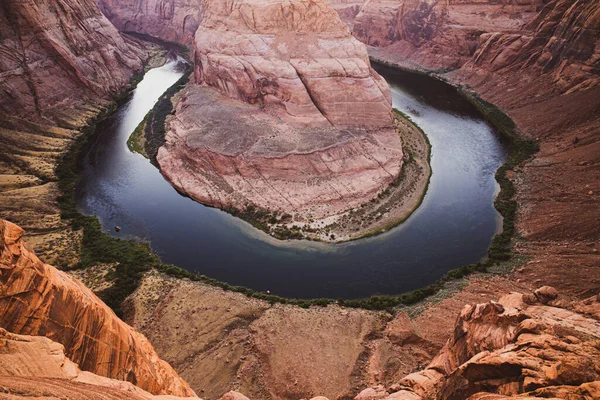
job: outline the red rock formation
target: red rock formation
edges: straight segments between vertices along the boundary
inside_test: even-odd
[[[580,0],[554,0],[549,2],[531,22],[521,32],[512,34],[490,33],[480,36],[481,44],[472,61],[466,64],[461,72],[465,75],[473,71],[481,73],[490,72],[501,74],[515,74],[525,71],[532,73],[552,73],[553,82],[560,91],[565,92],[586,89],[597,85],[600,80],[600,3]]]
[[[60,121],[67,124],[78,126],[94,114],[92,105],[100,104],[124,88],[133,73],[141,70],[143,54],[137,47],[126,41],[99,11],[94,0],[65,0],[58,3],[50,0],[35,1],[31,0],[5,0],[0,5],[0,103],[0,112],[53,123]]]
[[[222,97],[212,89],[191,85],[180,93],[175,115],[171,120],[165,145],[159,149],[157,158],[162,172],[178,190],[203,203],[219,207],[243,208],[247,204],[291,214],[307,219],[334,215],[358,206],[374,197],[399,174],[402,161],[402,153],[398,134],[392,127],[370,130],[356,127],[340,128],[293,128],[256,107]]]
[[[98,3],[101,10],[116,27],[122,31],[132,31],[151,35],[166,40],[179,42],[191,47],[195,33],[202,15],[202,0],[99,0]]]
[[[350,36],[348,29],[325,1],[294,0],[290,2],[245,0],[229,6],[221,1],[207,2],[195,39],[195,83],[211,86],[226,96],[242,101],[232,101],[207,89],[191,86],[181,94],[166,140],[157,157],[163,174],[181,191],[204,203],[221,207],[243,208],[248,204],[301,216],[306,219],[323,217],[341,213],[372,199],[399,174],[402,161],[401,141],[392,126],[390,90],[384,80],[371,69],[365,46]]]
[[[23,397],[46,396],[74,399],[103,399],[110,398],[134,400],[141,399],[155,399],[156,397],[129,382],[112,379],[81,371],[78,366],[66,357],[63,346],[45,337],[20,335],[10,333],[0,327],[0,383],[1,389],[0,398],[4,399],[3,394],[10,393],[12,399]],[[173,396],[159,396],[164,400]]]
[[[0,326],[13,333],[48,337],[54,341],[62,344],[68,357],[83,369],[105,377],[128,381],[153,394],[168,394],[180,396],[194,396],[193,392],[169,365],[158,357],[148,340],[118,318],[108,307],[80,282],[55,268],[41,262],[22,240],[23,230],[8,221],[0,220]]]
[[[544,398],[553,397],[579,399],[596,399],[600,394],[600,350],[597,345],[600,335],[600,322],[590,313],[590,309],[600,310],[600,305],[595,296],[583,302],[587,305],[587,315],[569,310],[578,307],[578,303],[568,304],[555,300],[548,305],[539,304],[535,295],[525,296],[516,293],[502,297],[498,303],[493,302],[465,307],[458,318],[454,334],[425,370],[408,375],[396,385],[396,391],[387,398],[396,400],[441,399],[503,399],[507,396],[520,396],[517,398]],[[550,288],[545,288],[542,292],[547,293]]]
[[[346,126],[389,127],[391,123],[391,93],[385,81],[371,69],[365,47],[350,36],[349,31],[325,0],[296,0],[285,2],[278,0],[243,0],[228,7],[221,1],[208,2],[195,40],[195,81],[215,87],[228,96],[255,104],[260,103],[276,111],[288,121],[313,127]]]
[[[428,0],[367,0],[363,6],[354,23],[353,35],[370,46],[381,47],[381,51],[392,56],[407,59],[422,66],[433,69],[458,67],[470,59],[478,46],[480,35],[487,32],[516,32],[535,15],[536,10],[541,7],[541,0],[521,0],[513,2],[488,0],[450,0],[446,1]]]

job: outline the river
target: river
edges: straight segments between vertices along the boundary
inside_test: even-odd
[[[204,206],[178,194],[151,163],[141,155],[129,151],[126,140],[163,92],[182,76],[172,59],[163,66],[149,71],[128,100],[116,113],[99,125],[82,156],[83,171],[76,192],[78,206],[85,215],[97,215],[104,229],[116,237],[145,239],[164,262],[223,281],[282,296],[302,298],[359,298],[377,294],[397,294],[430,284],[452,269],[478,261],[486,255],[493,236],[502,222],[492,204],[498,187],[493,175],[506,158],[505,148],[493,130],[469,104],[451,86],[423,75],[400,71],[381,66],[374,66],[391,86],[394,107],[409,115],[426,133],[432,145],[432,177],[427,193],[420,207],[401,225],[380,236],[336,245],[304,241],[278,241],[220,210]],[[117,225],[123,228],[118,234],[112,228]]]

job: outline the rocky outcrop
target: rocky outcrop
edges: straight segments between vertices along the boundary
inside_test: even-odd
[[[25,117],[29,120],[42,120],[53,124],[59,122],[63,125],[80,126],[97,111],[93,106],[101,105],[125,87],[133,73],[141,71],[144,55],[140,49],[121,36],[115,28],[98,9],[94,0],[66,0],[59,3],[49,0],[37,1],[6,0],[0,6],[0,113]]]
[[[555,85],[563,92],[586,89],[597,85],[600,81],[600,10],[600,3],[578,0],[551,0],[521,32],[510,34],[498,32],[483,34],[480,38],[481,43],[473,58],[463,69],[465,75],[474,70],[481,73],[490,72],[501,74],[510,74],[525,71],[547,73],[551,74]]]
[[[407,59],[427,68],[440,69],[459,67],[471,58],[479,45],[480,36],[487,32],[515,32],[532,19],[543,3],[539,0],[521,0],[513,2],[486,0],[482,1],[472,0],[451,0],[447,1],[427,0],[369,0],[364,3],[354,23],[353,35],[368,45],[380,48],[382,53],[398,59]]]
[[[135,331],[121,320],[85,286],[67,274],[41,262],[22,240],[23,230],[8,221],[0,220],[0,326],[13,333],[46,337],[63,345],[67,356],[84,370],[109,378],[128,381],[153,394],[167,394],[181,396],[194,396],[193,392],[169,365],[160,359],[146,338]]]
[[[229,7],[220,1],[207,2],[195,41],[195,85],[191,85],[178,96],[175,116],[170,122],[165,144],[160,150],[157,158],[163,173],[180,191],[205,204],[243,209],[248,205],[298,216],[305,220],[335,215],[358,206],[374,197],[398,176],[402,162],[401,142],[392,125],[390,90],[384,80],[371,69],[365,46],[350,36],[348,29],[324,0],[313,1],[297,0],[288,2],[244,0]],[[198,85],[214,87],[222,96]]]
[[[387,399],[502,399],[517,395],[521,398],[544,398],[553,397],[579,399],[594,399],[600,395],[600,323],[589,310],[600,310],[600,304],[595,296],[583,302],[587,308],[585,313],[576,312],[581,306],[557,300],[553,288],[544,287],[541,293],[551,292],[555,299],[546,301],[547,305],[538,302],[539,290],[534,295],[510,294],[495,302],[466,306],[458,317],[453,335],[441,351],[424,370],[408,375],[395,386],[395,391]]]
[[[385,81],[371,69],[365,47],[351,36],[335,11],[323,0],[312,1],[296,0],[285,2],[278,0],[243,0],[227,8],[222,1],[208,2],[199,28],[196,33],[195,50],[195,79],[197,83],[211,85],[230,97],[254,104],[260,104],[292,123],[313,127],[344,126],[390,127],[391,123],[391,93]]]
[[[202,16],[202,0],[98,0],[98,4],[101,10],[120,31],[131,31],[144,34],[148,34],[165,40],[179,42],[192,48],[194,36]]]
[[[281,122],[278,118],[259,110],[259,106],[249,105],[225,98],[211,89],[191,84],[179,94],[175,115],[171,120],[165,145],[159,149],[157,159],[163,174],[178,190],[203,203],[223,208],[230,207],[243,209],[249,204],[281,214],[287,213],[304,220],[332,216],[358,206],[374,197],[399,175],[402,159],[399,136],[393,128],[366,129],[361,127],[295,128]]]
[[[116,380],[81,371],[78,366],[66,357],[63,346],[45,337],[12,334],[0,328],[0,384],[1,388],[0,399],[4,394],[11,395],[10,399],[26,398],[46,396],[56,398],[83,399],[125,399],[130,400],[156,399],[157,397],[137,387],[130,382]],[[160,396],[161,399],[176,398],[171,396]]]

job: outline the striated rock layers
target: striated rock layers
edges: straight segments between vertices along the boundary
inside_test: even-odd
[[[114,27],[98,9],[94,0],[65,0],[58,3],[50,0],[5,0],[0,5],[0,112],[9,115],[23,117],[29,120],[40,120],[51,124],[58,123],[62,125],[79,126],[94,114],[93,105],[98,105],[123,89],[132,75],[142,69],[142,59],[146,56],[137,46],[123,38]]]
[[[480,35],[481,44],[471,61],[462,68],[461,74],[468,76],[471,71],[480,74],[489,72],[507,75],[525,70],[538,71],[552,74],[552,82],[559,91],[567,93],[596,86],[600,81],[600,3],[580,0],[554,0],[549,2],[531,22],[521,32],[510,34],[497,32]]]
[[[424,370],[406,376],[394,387],[396,391],[386,398],[397,400],[442,399],[502,399],[514,396],[521,398],[544,398],[597,399],[600,395],[600,323],[598,319],[600,304],[596,296],[579,303],[567,304],[555,299],[557,294],[554,289],[545,287],[530,295],[512,294],[504,296],[500,301],[466,306],[458,317],[453,335],[441,351]]]
[[[157,397],[137,387],[130,382],[116,380],[81,371],[78,366],[66,357],[63,346],[45,337],[20,335],[10,333],[0,327],[0,384],[2,388],[0,399],[4,399],[3,394],[10,395],[9,399],[30,398],[61,398],[93,400],[98,399],[108,399],[139,400],[159,398],[165,400],[179,398],[172,396],[163,396]]]
[[[336,214],[362,204],[376,195],[398,176],[402,161],[401,142],[392,124],[390,91],[385,81],[371,69],[365,46],[351,37],[347,28],[324,0],[263,1],[245,0],[229,6],[221,1],[207,2],[195,41],[195,83],[218,89],[222,96],[199,86],[191,85],[179,96],[175,116],[171,121],[165,144],[160,150],[157,158],[163,173],[179,190],[204,203],[222,207],[242,208],[248,204],[311,218]]]
[[[202,14],[202,0],[98,0],[98,4],[101,10],[120,31],[133,31],[139,33],[148,34],[165,40],[179,42],[191,47],[193,43],[194,35],[198,27]]]
[[[0,326],[13,333],[44,336],[63,345],[67,356],[84,370],[110,378],[129,381],[152,394],[166,394],[180,396],[194,396],[193,392],[169,365],[160,359],[147,339],[122,321],[88,289],[77,280],[47,264],[42,263],[22,240],[23,230],[8,221],[0,220]]]
[[[487,32],[515,32],[534,17],[543,4],[541,0],[498,1],[490,0],[449,0],[445,1],[429,0],[366,0],[354,22],[353,35],[368,45],[380,48],[374,54],[380,52],[401,59],[407,59],[427,68],[435,69],[458,68],[472,57],[479,44],[480,36]]]

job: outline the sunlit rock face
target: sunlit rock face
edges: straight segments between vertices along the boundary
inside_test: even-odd
[[[50,0],[32,1],[4,0],[0,7],[0,113],[21,116],[29,119],[77,125],[82,114],[89,117],[91,106],[101,103],[124,88],[133,74],[141,71],[144,54],[137,45],[123,38],[116,29],[99,10],[94,0],[66,0],[59,3]]]
[[[385,81],[371,69],[365,46],[351,36],[347,27],[325,0],[313,1],[298,0],[283,2],[279,0],[244,0],[231,5],[224,1],[207,2],[195,42],[195,79],[197,83],[213,86],[226,95],[254,104],[263,104],[290,123],[314,127],[326,127],[332,125],[382,127],[391,125],[391,95]]]
[[[82,369],[105,377],[132,382],[140,388],[153,394],[166,394],[180,396],[193,396],[194,392],[190,388],[166,362],[160,359],[147,339],[121,320],[95,295],[79,281],[49,265],[42,263],[23,240],[23,230],[10,222],[0,219],[0,326],[12,333],[47,337],[63,345],[65,354]]]

